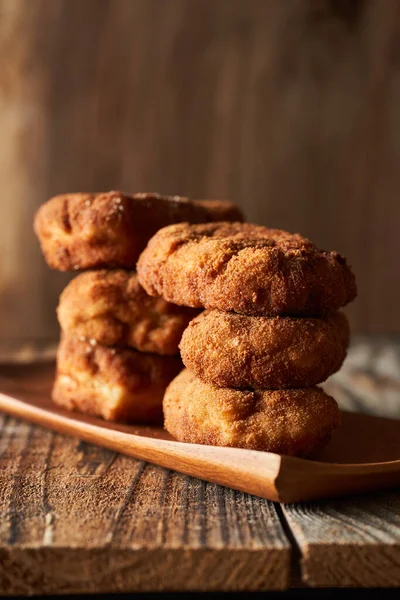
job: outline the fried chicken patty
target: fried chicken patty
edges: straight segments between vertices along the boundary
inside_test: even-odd
[[[319,387],[313,387],[291,390],[237,390],[229,388],[220,388],[203,382],[185,368],[169,385],[164,396],[163,406],[166,430],[179,441],[220,446],[228,446],[267,451],[295,456],[312,456],[328,442],[332,433],[340,424],[340,414],[336,401]]]
[[[227,217],[232,210],[231,202],[223,208],[220,201],[207,201],[204,207],[201,201],[195,202],[179,196],[163,196],[153,193],[143,193],[128,195],[118,191],[102,193],[72,193],[55,196],[40,207],[35,216],[34,229],[39,239],[44,256],[50,267],[63,271],[108,267],[119,267],[134,269],[139,255],[152,235],[160,228],[170,224],[179,222],[202,223],[215,220],[216,216],[225,210]]]
[[[278,315],[282,314],[318,316],[343,306],[355,298],[357,292],[354,276],[344,257],[337,253],[321,251],[310,241],[297,234],[245,223],[214,223],[195,225],[183,223],[163,228],[152,237],[139,259],[137,266],[140,283],[150,295],[160,295],[170,302],[182,305],[242,313],[257,316]]]
[[[198,314],[198,310],[174,305],[159,297],[150,297],[139,284],[136,272],[118,269],[110,270],[86,271],[74,278],[61,294],[57,311],[59,323],[64,333],[85,340],[94,340],[103,345],[131,347],[141,351],[170,355],[179,354],[178,345],[184,330],[192,319]]]
[[[52,393],[52,398],[54,402],[68,409],[99,416],[107,420],[118,420],[132,422],[160,422],[162,418],[162,398],[168,384],[183,367],[179,357],[169,357],[143,353],[129,349],[113,349],[96,344],[94,345],[64,336],[58,348],[56,377]]]
[[[282,317],[255,317],[212,310],[204,312],[190,322],[182,337],[180,347],[183,363],[202,380],[223,387],[280,389],[308,387],[322,382],[339,369],[345,357],[349,342],[349,326],[346,316],[338,311],[326,317],[316,318]]]

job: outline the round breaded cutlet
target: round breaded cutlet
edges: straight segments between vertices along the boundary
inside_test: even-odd
[[[223,387],[280,389],[308,387],[324,381],[342,365],[349,344],[349,327],[347,319],[343,313],[335,312],[326,317],[316,318],[282,317],[255,317],[213,310],[204,312],[190,322],[182,337],[180,347],[183,363],[202,380]]]
[[[236,447],[273,452],[281,454],[306,457],[313,455],[327,443],[340,422],[340,414],[336,401],[317,386],[292,390],[236,390],[232,388],[220,388],[201,381],[186,368],[171,382],[166,391],[163,403],[165,426],[168,432],[181,442],[186,442],[211,445]]]
[[[182,305],[242,313],[257,316],[278,315],[282,314],[318,316],[337,309],[354,299],[357,293],[354,276],[344,257],[336,252],[321,251],[310,241],[296,234],[246,223],[214,223],[195,225],[183,223],[163,228],[152,237],[139,259],[137,266],[140,283],[150,295],[160,295],[170,302]]]
[[[185,221],[191,223],[201,223],[212,221],[213,217],[208,209],[185,198],[177,196],[163,196],[152,193],[128,195],[118,191],[112,191],[105,193],[74,193],[55,196],[39,208],[34,218],[34,229],[39,239],[44,256],[50,267],[63,271],[108,267],[119,267],[134,269],[139,255],[152,235],[160,228],[170,224]]]
[[[143,353],[130,349],[113,349],[96,344],[94,345],[64,336],[58,347],[56,377],[52,392],[52,398],[54,402],[68,409],[102,417],[107,420],[134,422],[162,422],[162,398],[168,384],[182,368],[182,363],[179,357],[162,356]]]
[[[194,202],[204,208],[209,212],[210,218],[209,220],[214,222],[225,221],[233,222],[232,221],[240,222],[244,221],[244,215],[238,206],[233,202],[226,200],[195,200]]]
[[[198,314],[199,310],[170,304],[160,297],[150,297],[139,284],[136,272],[119,269],[110,270],[86,271],[74,278],[61,294],[57,312],[61,329],[70,336],[78,337],[81,341],[92,340],[104,345],[132,347],[141,351],[169,355],[179,354],[178,345],[184,330],[192,319]]]

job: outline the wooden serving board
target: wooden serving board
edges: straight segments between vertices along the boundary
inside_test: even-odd
[[[6,412],[63,433],[74,435],[86,441],[183,473],[276,501],[293,502],[388,488],[400,485],[400,421],[352,413],[343,413],[342,425],[317,460],[308,460],[270,453],[233,448],[225,448],[177,442],[160,427],[132,426],[106,422],[100,419],[66,411],[54,405],[49,398],[54,374],[54,363],[41,363],[29,365],[15,365],[4,370],[0,382],[0,408]]]

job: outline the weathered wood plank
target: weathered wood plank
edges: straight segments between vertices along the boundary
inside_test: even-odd
[[[400,491],[322,502],[283,506],[283,511],[290,529],[300,549],[302,578],[305,583],[314,587],[387,587],[400,585]],[[400,416],[400,394],[388,397],[379,378],[379,372],[383,369],[388,370],[389,364],[381,356],[398,356],[398,346],[387,340],[376,340],[369,343],[364,339],[355,343],[341,372],[331,378],[325,387],[337,400],[342,408],[387,416]],[[373,384],[368,395],[360,384],[360,378],[369,373]],[[392,392],[396,389],[398,371],[391,365],[389,373]]]
[[[302,578],[304,583],[313,587],[388,587],[400,585],[400,492],[393,492],[366,496],[360,496],[324,502],[282,506],[289,526],[300,549]]]
[[[0,594],[105,592],[109,591],[282,589],[289,585],[290,547],[273,504],[268,501],[187,477],[59,435],[1,416],[0,452]]]

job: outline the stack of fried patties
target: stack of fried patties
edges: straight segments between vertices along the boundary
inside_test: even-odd
[[[344,257],[335,252],[322,252],[313,243],[297,234],[244,223],[212,223],[199,225],[179,224],[161,229],[150,241],[138,262],[139,281],[150,295],[159,295],[176,304],[207,309],[191,322],[183,335],[180,346],[182,358],[187,369],[180,373],[168,387],[164,400],[165,427],[179,441],[270,451],[290,455],[311,456],[327,442],[341,419],[336,401],[316,385],[339,369],[345,357],[349,339],[347,318],[337,310],[356,297],[355,279]]]
[[[162,419],[162,398],[166,387],[182,368],[178,345],[183,331],[190,321],[200,311],[168,303],[165,299],[149,297],[139,283],[135,270],[137,258],[151,236],[161,227],[175,222],[201,223],[221,218],[240,219],[242,214],[232,203],[224,201],[190,201],[186,198],[161,196],[157,194],[142,194],[128,195],[113,191],[108,193],[90,194],[85,193],[60,195],[51,199],[40,208],[35,218],[35,229],[49,267],[62,271],[84,271],[71,281],[61,295],[57,313],[62,332],[57,358],[57,372],[52,397],[57,404],[107,419],[135,422],[153,422]]]

